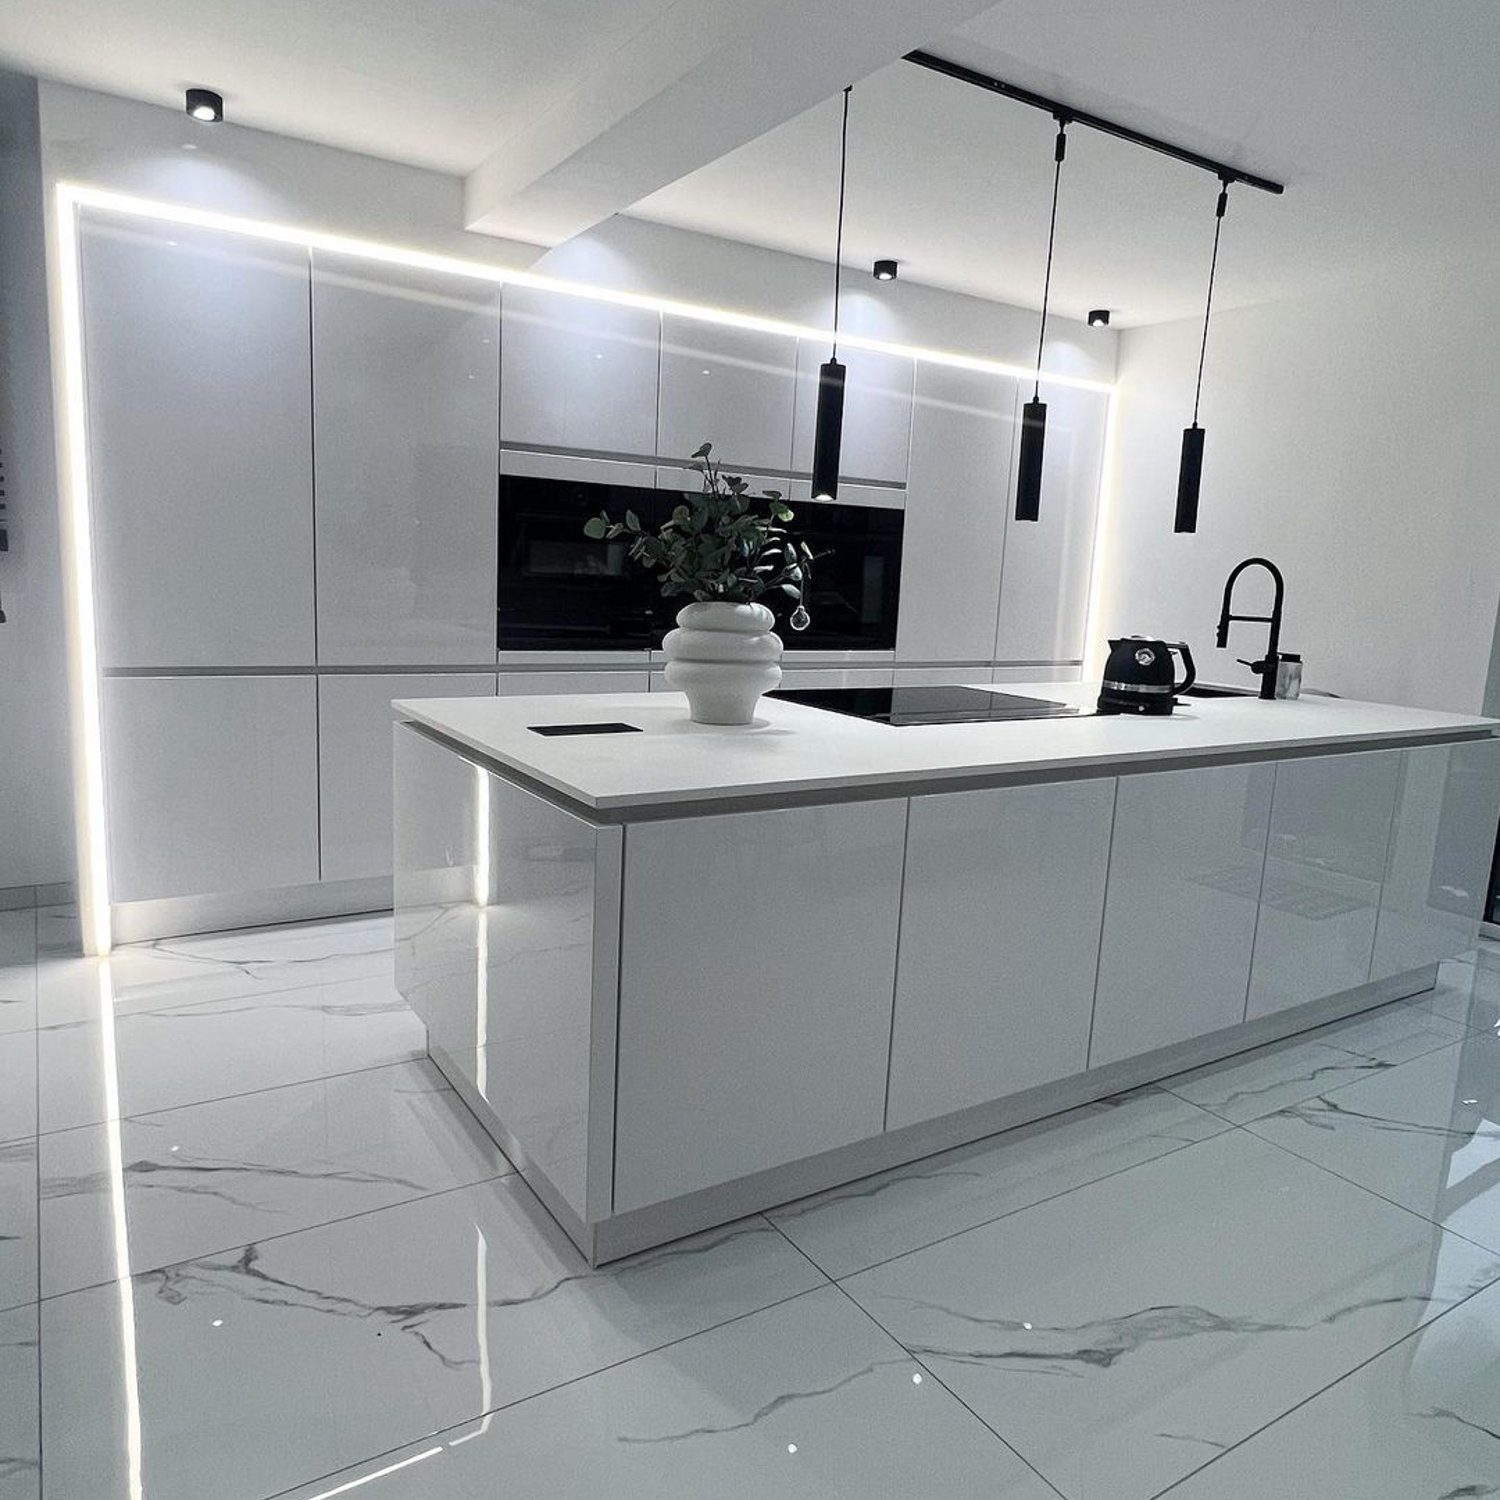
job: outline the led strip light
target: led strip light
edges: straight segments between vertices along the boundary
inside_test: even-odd
[[[57,394],[61,477],[60,498],[69,640],[80,916],[85,952],[107,955],[112,943],[107,855],[107,829],[88,462],[87,421],[78,239],[78,211],[91,208],[498,284],[513,284],[745,330],[827,341],[831,329],[655,296],[601,287],[390,244],[146,198],[63,181],[56,186],[56,302],[61,340]],[[1036,372],[1030,367],[940,349],[841,333],[843,345],[983,373],[1030,379]],[[1090,581],[1089,627],[1095,622],[1111,442],[1107,441]],[[1113,434],[1117,388],[1113,383],[1064,374],[1044,374],[1047,382],[1108,395],[1107,431]]]

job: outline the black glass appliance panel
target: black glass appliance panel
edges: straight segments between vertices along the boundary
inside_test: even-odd
[[[632,509],[647,526],[659,526],[684,499],[684,492],[508,475],[500,477],[497,642],[501,650],[640,649],[658,646],[687,598],[663,598],[653,577],[628,559],[626,541],[598,542],[583,536],[583,523],[602,509],[617,517]],[[785,622],[794,605],[786,595],[767,596],[785,643],[792,648],[830,650],[889,650],[894,648],[901,562],[902,511],[833,502],[795,504],[794,534],[819,554],[808,604],[813,624],[804,632],[792,632]]]
[[[919,686],[888,688],[779,689],[767,695],[816,708],[897,726],[992,721],[1080,715],[1080,709],[1070,704],[966,687]]]

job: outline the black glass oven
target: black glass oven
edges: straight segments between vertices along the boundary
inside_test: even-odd
[[[632,508],[647,526],[659,525],[683,499],[683,493],[579,481],[507,475],[500,478],[497,639],[500,650],[561,650],[640,649],[658,645],[686,598],[663,599],[654,578],[628,559],[626,541],[598,542],[583,536],[583,523],[602,509],[617,517]],[[900,576],[903,515],[900,510],[839,503],[794,503],[793,533],[817,553],[813,587],[807,602],[812,624],[798,634],[785,625],[794,603],[785,595],[767,596],[788,646],[818,650],[887,650],[894,649]]]

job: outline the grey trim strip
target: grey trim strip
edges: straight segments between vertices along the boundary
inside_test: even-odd
[[[196,666],[105,667],[100,674],[106,678],[338,675],[409,675],[432,676],[495,673],[497,664],[493,661],[468,664],[423,664],[419,663]],[[889,652],[872,652],[867,656],[842,660],[801,661],[794,655],[782,658],[782,666],[797,670],[848,669],[893,667],[897,670],[939,670],[964,671],[974,669],[1044,667],[1067,668],[1082,666],[1080,661],[1023,662],[1013,661],[937,662],[892,660]],[[582,671],[643,670],[658,653],[644,649],[620,651],[618,660],[588,663],[553,661],[545,648],[533,653],[535,660],[520,662],[509,659],[500,663],[500,671]]]
[[[494,675],[496,666],[494,662],[471,665],[436,665],[391,664],[351,666],[337,665],[190,667],[134,667],[105,669],[102,674],[106,678],[281,676],[347,676],[405,675],[409,676]]]

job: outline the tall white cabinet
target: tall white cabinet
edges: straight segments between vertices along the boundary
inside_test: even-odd
[[[994,648],[1005,538],[1005,520],[1015,435],[1016,381],[1010,377],[931,363],[919,363],[915,374],[897,642],[897,661],[990,662]]]
[[[105,668],[254,667],[309,665],[314,661],[312,458],[308,259],[304,249],[88,209],[81,218],[81,264],[92,507],[101,661]]]
[[[499,287],[326,253],[314,252],[312,269],[313,437],[316,488],[318,661],[325,665],[475,665],[493,658],[495,633],[496,493],[499,437],[497,415],[500,349]]]

